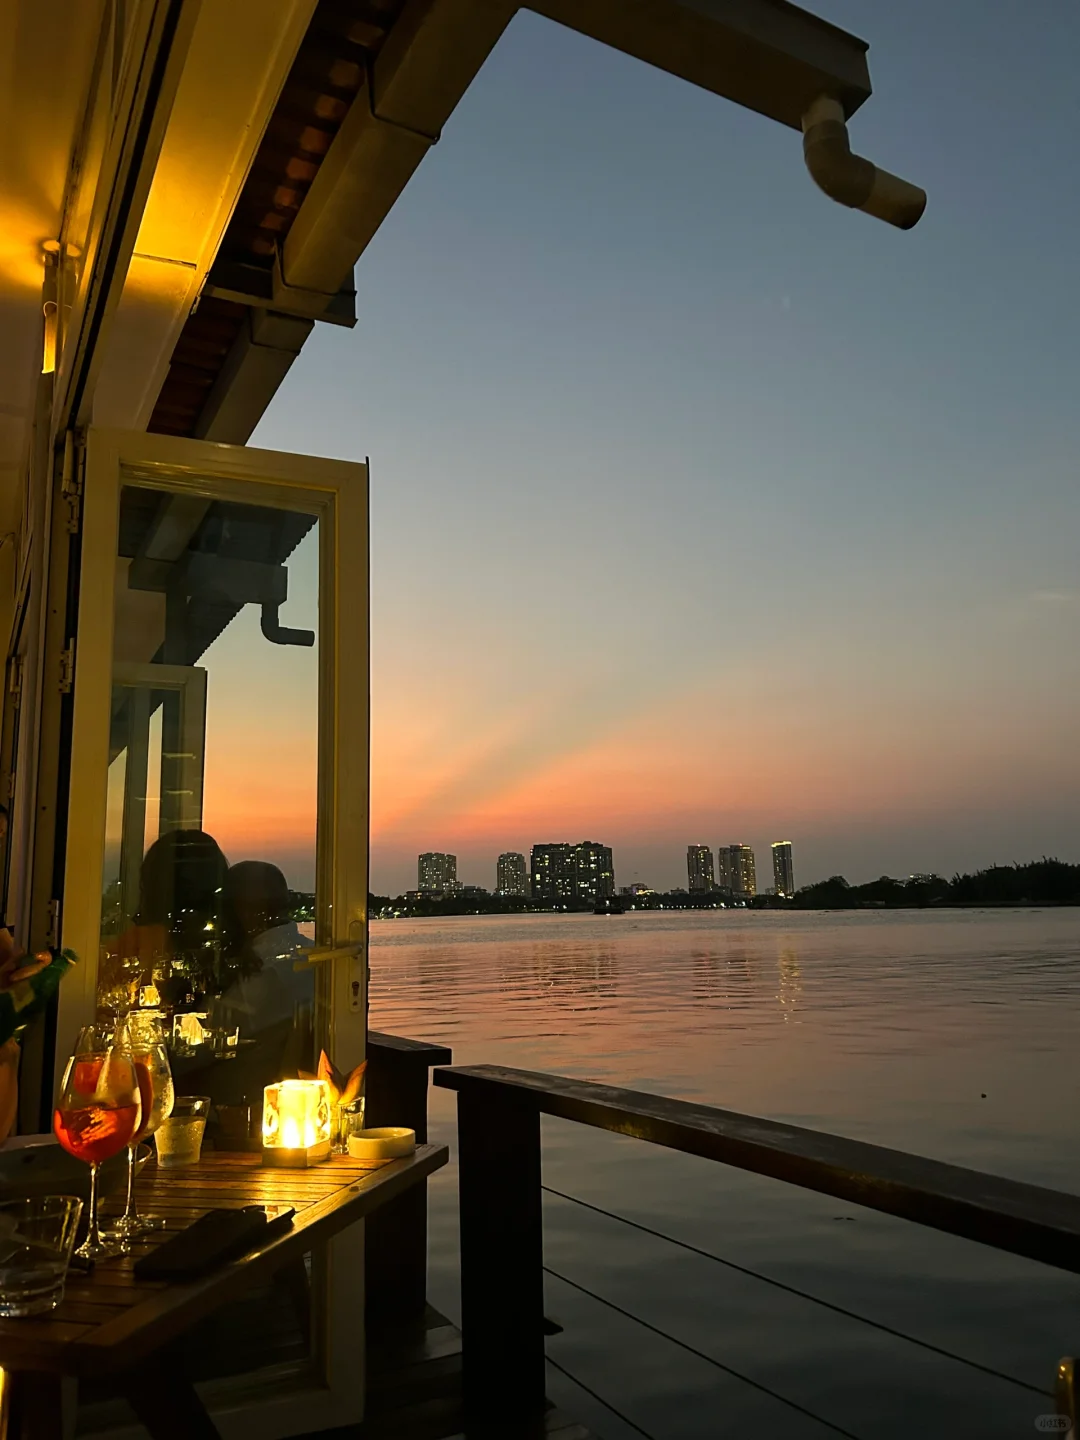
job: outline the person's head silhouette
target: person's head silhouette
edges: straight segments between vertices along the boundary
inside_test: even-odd
[[[248,939],[285,924],[290,920],[290,892],[284,875],[278,867],[266,861],[249,860],[238,862],[229,869],[225,883],[225,895],[230,910],[244,937]]]
[[[229,865],[216,841],[203,830],[168,831],[151,845],[144,856],[140,874],[137,922],[142,925],[160,925],[175,933],[201,928],[222,910],[222,894]]]

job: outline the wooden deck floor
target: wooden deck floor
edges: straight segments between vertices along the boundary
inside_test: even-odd
[[[368,1353],[367,1415],[363,1424],[314,1435],[297,1436],[294,1440],[496,1440],[600,1440],[596,1435],[552,1407],[539,1423],[527,1423],[509,1414],[494,1426],[465,1426],[461,1397],[461,1333],[441,1314],[429,1306],[424,1331],[379,1343],[378,1337],[371,1337]]]

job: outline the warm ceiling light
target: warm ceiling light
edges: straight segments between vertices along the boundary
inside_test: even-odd
[[[57,289],[57,266],[60,244],[59,240],[46,240],[42,245],[45,261],[45,275],[43,285],[43,341],[42,374],[49,374],[55,371],[56,359],[58,306],[56,297]]]

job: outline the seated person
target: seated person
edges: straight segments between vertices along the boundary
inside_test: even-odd
[[[169,831],[158,838],[145,853],[140,871],[138,908],[126,930],[104,946],[99,973],[99,1000],[105,1009],[117,1014],[137,1003],[141,987],[157,984],[165,1001],[187,1009],[183,997],[206,991],[212,984],[221,942],[222,893],[229,864],[213,837],[199,829]]]
[[[315,977],[304,956],[313,946],[291,918],[289,889],[282,871],[266,861],[243,861],[231,867],[224,880],[226,938],[220,990],[211,1004],[207,1025],[232,1033],[239,1030],[241,1044],[235,1060],[214,1064],[199,1082],[219,1105],[261,1102],[263,1086],[314,1067],[313,1020]],[[189,1092],[197,1078],[191,1074],[184,1079]]]
[[[249,1033],[293,1015],[298,1006],[312,1006],[314,995],[313,975],[304,954],[313,947],[291,917],[290,891],[282,871],[266,861],[242,861],[231,867],[225,878],[224,894],[228,924],[228,950],[238,976],[220,998],[219,1005],[228,1008]]]

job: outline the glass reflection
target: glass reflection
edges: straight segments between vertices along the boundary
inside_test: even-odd
[[[318,525],[312,515],[130,485],[122,490],[116,569],[112,708],[105,868],[97,1004],[101,1019],[144,1008],[159,1015],[167,1036],[177,1092],[209,1094],[214,1102],[207,1139],[221,1146],[247,1148],[255,1143],[244,1115],[260,1111],[263,1086],[314,1066],[316,974],[306,958],[314,943],[298,924],[314,914],[318,712],[317,603]]]

